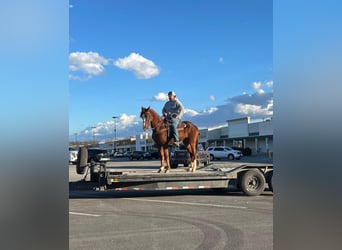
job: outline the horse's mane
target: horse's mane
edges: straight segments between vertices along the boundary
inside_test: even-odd
[[[158,116],[159,118],[160,116],[154,109],[150,108],[149,109],[153,114]]]

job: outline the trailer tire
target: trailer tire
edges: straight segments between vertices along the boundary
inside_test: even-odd
[[[255,196],[259,195],[264,191],[265,187],[265,183],[266,183],[264,175],[259,171],[257,170],[247,170],[242,176],[240,186],[242,190],[246,195],[251,196]]]
[[[79,148],[77,160],[76,165],[76,170],[77,174],[84,174],[87,166],[88,155],[88,151],[87,148],[83,147]]]
[[[271,171],[268,175],[268,181],[267,182],[270,190],[273,192],[273,171]]]
[[[99,174],[97,173],[93,173],[95,172],[91,173],[90,177],[90,181],[93,182],[99,182]]]

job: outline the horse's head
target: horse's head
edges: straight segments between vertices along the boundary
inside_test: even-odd
[[[140,117],[142,118],[143,122],[143,129],[144,131],[148,130],[149,127],[151,123],[151,120],[150,107],[146,108],[142,107],[141,110]]]

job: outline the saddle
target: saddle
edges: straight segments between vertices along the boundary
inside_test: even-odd
[[[177,129],[180,130],[184,130],[186,128],[190,127],[189,123],[186,121],[182,122],[184,121],[179,121],[178,126],[177,124]],[[171,125],[171,121],[165,118],[164,121],[165,126],[167,129],[168,130],[169,130]]]

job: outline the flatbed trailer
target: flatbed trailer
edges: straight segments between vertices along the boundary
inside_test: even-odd
[[[120,191],[129,190],[180,190],[203,189],[239,190],[249,196],[253,196],[260,195],[268,185],[269,190],[273,192],[273,164],[244,164],[234,167],[228,167],[224,164],[211,164],[200,169],[195,172],[189,172],[185,169],[174,169],[169,173],[161,173],[139,170],[122,170],[115,168],[106,167],[106,162],[88,163],[85,160],[77,162],[78,173],[85,172],[85,168],[90,174],[90,181],[98,184],[96,190],[102,191],[107,190],[116,190]],[[84,171],[79,171],[81,169]]]

